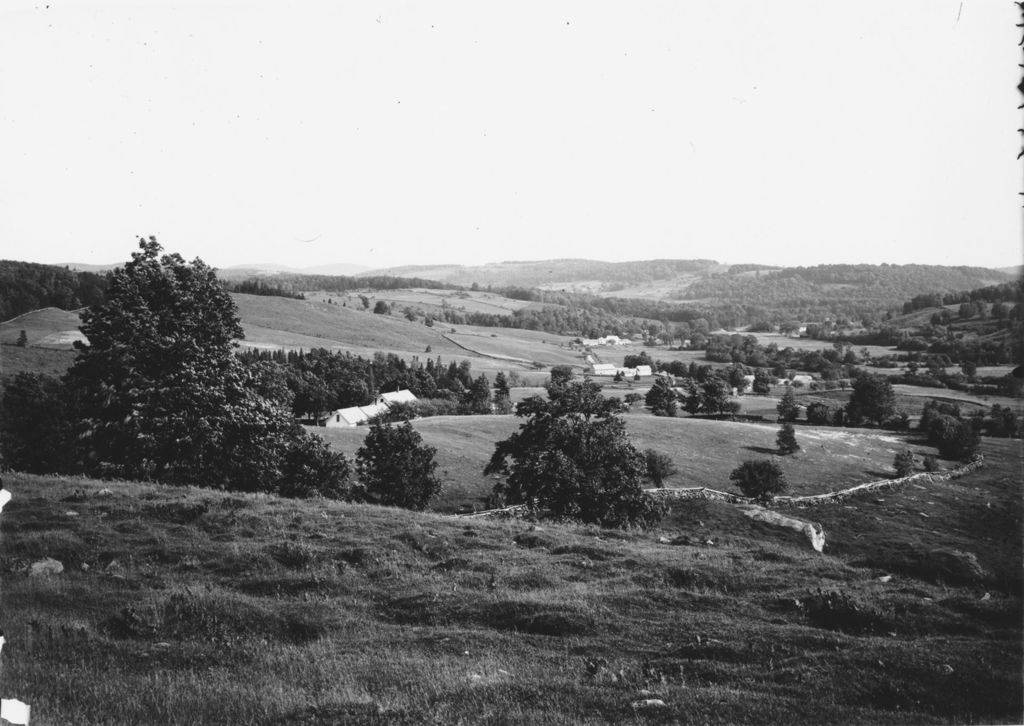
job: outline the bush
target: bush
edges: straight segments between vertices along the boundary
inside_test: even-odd
[[[968,460],[975,454],[980,443],[980,439],[970,422],[960,421],[948,415],[938,415],[931,420],[928,431],[929,442],[938,448],[940,455],[945,458],[964,461]]]
[[[931,473],[938,471],[940,467],[937,457],[930,454],[924,457],[923,462],[924,471]]]
[[[795,430],[791,423],[786,422],[782,424],[776,439],[779,452],[783,455],[787,455],[798,451],[800,448],[795,436]]]
[[[894,468],[896,473],[896,477],[900,478],[908,476],[914,471],[915,465],[915,461],[913,453],[908,449],[896,454],[894,461]]]
[[[801,606],[812,623],[820,627],[856,635],[878,634],[891,631],[894,626],[892,617],[873,608],[859,603],[852,597],[841,591],[824,592],[819,589],[817,593],[806,596],[801,602]]]
[[[296,439],[289,447],[283,458],[281,475],[278,493],[284,496],[302,498],[318,496],[334,499],[344,499],[350,495],[350,464],[343,454],[333,452],[327,444],[316,435],[304,434]]]
[[[806,416],[808,423],[816,425],[828,425],[833,422],[834,412],[826,403],[816,402],[808,405],[806,411]]]
[[[647,469],[647,476],[652,480],[656,487],[663,487],[664,480],[679,472],[677,468],[670,457],[653,449],[646,449],[644,453]]]
[[[730,473],[730,480],[736,483],[742,493],[746,496],[765,502],[769,501],[786,490],[788,486],[785,474],[776,462],[769,460],[754,460],[744,462]]]

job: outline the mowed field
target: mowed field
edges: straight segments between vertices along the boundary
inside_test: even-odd
[[[775,455],[778,426],[702,419],[655,417],[646,412],[636,411],[624,415],[631,441],[640,450],[651,448],[670,456],[680,472],[664,482],[667,487],[705,487],[736,492],[728,475],[745,460],[769,458]],[[794,495],[823,493],[891,476],[893,460],[898,452],[908,448],[919,455],[934,454],[936,450],[921,443],[917,436],[862,429],[845,429],[797,425],[797,440],[803,448],[797,453],[777,459],[785,472]],[[484,509],[495,480],[482,475],[497,442],[517,430],[524,420],[511,415],[443,416],[414,420],[413,425],[426,443],[437,448],[438,474],[444,490],[431,506],[439,511],[452,512],[464,507]],[[347,456],[354,457],[368,431],[366,427],[346,428],[309,428]]]
[[[393,290],[355,290],[343,292],[319,291],[308,291],[304,293],[307,300],[327,301],[329,299],[339,304],[344,300],[347,307],[361,307],[360,295],[369,298],[371,310],[377,301],[383,301],[393,306],[393,315],[400,315],[406,306],[427,314],[436,314],[445,307],[462,312],[509,315],[515,311],[533,305],[533,303],[482,291],[465,291],[418,288],[408,288]]]
[[[43,308],[17,317],[0,324],[0,345],[14,345],[23,329],[26,334],[27,345],[31,346],[56,349],[72,349],[74,340],[86,340],[79,331],[80,319],[78,311],[67,311],[56,308]]]
[[[676,724],[825,724],[1022,723],[1020,442],[984,441],[987,467],[957,479],[792,513],[821,523],[827,536],[823,555],[795,532],[752,521],[724,501],[678,502],[660,526],[648,531],[623,532],[545,522],[470,520],[377,507],[125,482],[4,474],[13,497],[0,518],[4,616],[4,696],[31,703],[34,724]],[[62,563],[60,574],[31,576],[31,567],[47,557]]]
[[[318,301],[302,301],[276,297],[234,294],[246,336],[244,344],[259,348],[305,348],[319,347],[347,351],[366,357],[378,351],[393,353],[405,359],[441,356],[444,361],[467,359],[471,361],[474,371],[492,374],[499,370],[532,371],[534,361],[545,367],[576,360],[567,348],[571,338],[556,335],[538,336],[533,331],[499,328],[477,328],[473,326],[447,326],[440,322],[428,327],[420,321],[412,322],[398,316],[376,315],[371,312]]]

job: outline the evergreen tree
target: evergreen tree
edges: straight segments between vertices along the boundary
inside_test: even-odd
[[[791,422],[796,420],[799,414],[799,408],[796,402],[795,395],[791,386],[787,386],[785,391],[780,401],[777,405],[777,409],[779,420],[786,422]]]
[[[22,328],[16,341],[16,346],[21,347],[27,347],[27,336],[26,331]]]
[[[794,427],[788,422],[784,422],[781,427],[777,435],[777,444],[780,454],[786,455],[797,452],[800,448],[796,439]]]

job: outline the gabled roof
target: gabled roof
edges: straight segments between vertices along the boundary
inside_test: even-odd
[[[394,392],[382,393],[378,398],[378,400],[388,404],[393,403],[413,403],[417,401],[416,397],[412,392],[407,389],[403,389]]]

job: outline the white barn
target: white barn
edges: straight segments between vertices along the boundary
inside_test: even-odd
[[[354,427],[365,423],[371,418],[387,411],[393,404],[400,403],[414,404],[418,399],[409,391],[404,389],[398,391],[380,394],[371,405],[338,409],[329,413],[322,421],[322,425],[326,427]]]

